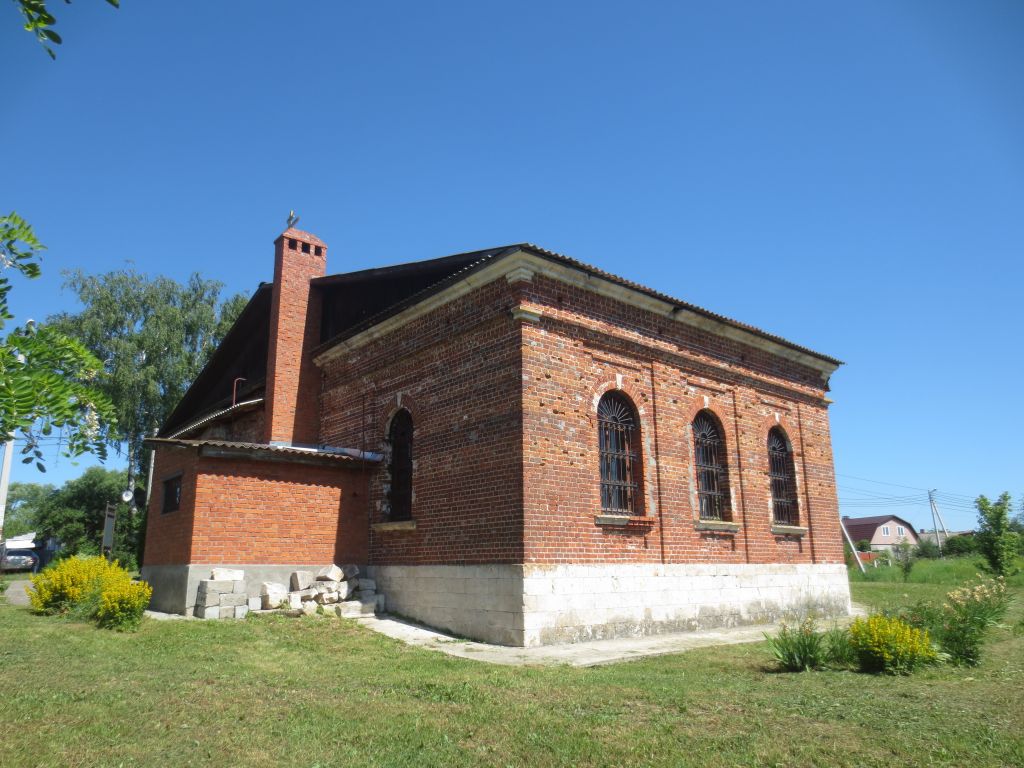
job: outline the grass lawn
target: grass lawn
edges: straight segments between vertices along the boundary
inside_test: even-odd
[[[845,672],[775,673],[764,643],[718,648],[591,669],[495,667],[408,647],[338,619],[260,617],[238,622],[146,622],[138,634],[122,635],[0,604],[0,766],[214,766],[476,766],[623,765],[1024,766],[1024,635],[998,629],[980,668],[933,668],[904,679]],[[943,595],[946,586],[876,582],[853,584],[855,599],[877,607]],[[1013,623],[1024,615],[1024,589],[1014,587]]]

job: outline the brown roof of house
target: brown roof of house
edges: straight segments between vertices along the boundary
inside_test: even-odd
[[[906,520],[894,515],[875,516],[855,518],[849,517],[842,517],[842,523],[850,537],[855,542],[862,540],[870,540],[879,526],[894,520],[898,521],[911,532],[915,531],[914,527]]]

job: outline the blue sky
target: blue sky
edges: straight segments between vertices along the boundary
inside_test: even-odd
[[[832,429],[845,514],[893,513],[929,525],[921,488],[943,490],[948,524],[957,529],[974,523],[967,499],[977,494],[1024,493],[1021,391],[1024,270],[1024,4],[1014,1],[638,3],[585,2],[445,3],[124,1],[122,10],[83,0],[54,6],[64,43],[53,63],[22,30],[14,4],[0,4],[0,61],[5,97],[2,207],[28,217],[48,247],[41,280],[16,283],[12,298],[18,322],[74,306],[60,288],[62,268],[101,272],[127,265],[184,280],[195,269],[239,292],[271,278],[273,241],[291,208],[330,245],[329,271],[338,272],[529,240],[846,360],[833,379]],[[82,468],[61,461],[43,478],[17,463],[13,479],[62,481]]]

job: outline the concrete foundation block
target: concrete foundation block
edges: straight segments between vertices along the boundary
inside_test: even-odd
[[[358,587],[361,592],[376,592],[376,580],[365,578],[360,578],[358,581]]]
[[[297,592],[289,592],[287,595],[287,599],[288,607],[292,609],[302,609],[302,596]]]
[[[336,605],[335,610],[340,617],[356,618],[375,615],[376,601],[369,603],[361,601],[345,601]]]
[[[359,575],[360,571],[359,566],[351,564],[341,565],[341,569],[345,580],[354,579]]]
[[[220,605],[234,607],[247,606],[248,602],[248,597],[244,594],[235,594],[233,593],[220,595]]]
[[[262,582],[260,590],[260,594],[261,596],[269,594],[278,593],[286,594],[289,590],[285,584],[276,582]]]
[[[261,605],[263,610],[275,609],[288,602],[288,595],[287,591],[277,592],[275,591],[261,596]]]
[[[242,605],[234,607],[234,618],[239,619],[243,619],[248,615],[249,609],[247,605]]]
[[[203,619],[220,619],[220,610],[219,606],[212,606],[208,607],[200,606],[196,606],[194,615],[198,618]]]
[[[234,582],[230,580],[219,580],[205,579],[199,581],[198,588],[198,594],[214,592],[219,593],[231,593],[234,589]]]
[[[211,580],[218,581],[236,581],[244,579],[244,571],[236,569],[220,568],[213,568],[211,574]]]
[[[318,605],[314,602],[310,601],[308,602],[304,602],[301,609],[303,614],[307,616],[314,615],[318,612]]]
[[[307,589],[314,583],[315,579],[314,574],[310,571],[296,571],[291,574],[290,581],[291,591],[299,591]]]
[[[221,595],[217,592],[205,592],[201,591],[197,594],[196,605],[196,609],[217,606],[220,604]]]
[[[256,611],[261,610],[262,606],[262,597],[249,597],[247,600],[247,606],[250,611]]]
[[[321,569],[316,575],[316,580],[319,581],[338,582],[343,581],[345,577],[343,571],[339,566],[332,564]]]

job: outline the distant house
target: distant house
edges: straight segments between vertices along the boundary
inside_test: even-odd
[[[923,528],[920,528],[918,536],[919,540],[924,541],[928,541],[944,545],[948,539],[961,536],[975,536],[975,530],[951,531],[946,532],[940,531],[927,531]]]
[[[851,540],[855,543],[865,540],[870,542],[872,551],[887,551],[895,549],[904,539],[914,546],[919,546],[920,539],[913,526],[907,521],[899,517],[891,515],[854,518],[844,515],[842,522]]]

